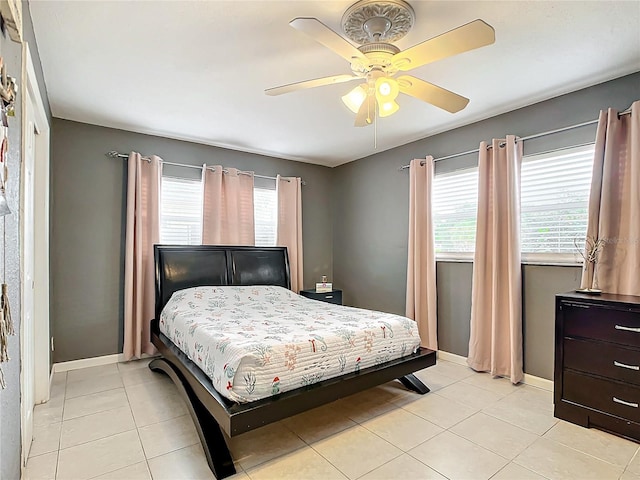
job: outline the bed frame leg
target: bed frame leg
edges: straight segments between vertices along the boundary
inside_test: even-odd
[[[198,399],[191,388],[183,379],[179,371],[163,358],[157,358],[148,365],[152,371],[160,371],[168,375],[172,380],[186,403],[195,425],[207,459],[208,464],[217,480],[221,480],[235,474],[236,470],[224,436],[219,425]]]
[[[413,374],[408,374],[398,379],[405,387],[422,395],[430,392],[430,389],[420,380]]]

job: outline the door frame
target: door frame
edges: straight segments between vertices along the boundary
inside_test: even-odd
[[[22,146],[22,167],[20,202],[20,249],[24,252],[24,238],[25,228],[23,215],[25,186],[24,163],[26,148],[26,130],[30,121],[35,125],[38,133],[35,137],[34,154],[33,188],[34,196],[34,285],[33,332],[34,372],[25,372],[21,368],[21,394],[23,388],[25,375],[34,375],[34,404],[40,404],[49,401],[51,372],[50,365],[49,302],[49,206],[50,146],[50,126],[43,103],[28,43],[24,41],[22,51]],[[34,406],[22,405],[23,394],[21,397],[21,428],[24,432],[27,412]],[[31,444],[26,445],[27,441],[23,435],[22,442],[23,466]],[[22,334],[24,315],[21,321],[21,365],[24,365],[22,355],[27,349],[23,348],[26,339]],[[21,307],[24,307],[24,295],[21,277]],[[21,271],[24,272],[24,254],[21,254]],[[28,118],[27,112],[32,112],[33,118]],[[28,102],[31,108],[26,109]]]

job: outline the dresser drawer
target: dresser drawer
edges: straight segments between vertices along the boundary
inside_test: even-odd
[[[562,399],[566,400],[623,418],[637,423],[640,422],[640,387],[596,378],[570,371],[563,371]]]
[[[342,290],[334,290],[330,292],[322,293],[318,293],[313,290],[302,290],[299,295],[312,299],[340,305],[342,305]]]
[[[593,339],[616,343],[629,346],[640,347],[640,313],[582,304],[562,303],[564,322],[564,336]]]
[[[615,344],[569,338],[564,338],[564,367],[631,383],[640,386],[640,350],[619,346]]]

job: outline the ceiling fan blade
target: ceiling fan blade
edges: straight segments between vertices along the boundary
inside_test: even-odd
[[[483,21],[478,19],[469,23],[418,44],[396,54],[392,59],[393,64],[400,70],[405,71],[451,56],[495,43],[495,32],[493,28]]]
[[[451,113],[455,113],[465,108],[470,100],[450,91],[425,81],[409,75],[405,75],[397,78],[399,86],[401,92],[445,110]]]
[[[298,82],[277,87],[270,88],[265,90],[265,94],[272,96],[284,94],[303,89],[313,88],[333,84],[342,83],[354,80],[363,80],[359,77],[345,74],[346,75],[339,75]]]
[[[366,59],[366,57],[354,46],[341,36],[331,29],[315,18],[295,18],[289,24],[294,28],[304,33],[342,57],[351,63],[355,58]]]
[[[369,94],[365,100],[361,105],[356,117],[355,121],[354,126],[358,127],[362,127],[370,125],[374,121],[375,117],[375,95]]]

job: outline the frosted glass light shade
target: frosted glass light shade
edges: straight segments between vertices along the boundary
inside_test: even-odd
[[[386,101],[379,105],[379,109],[378,113],[380,117],[386,117],[391,115],[399,110],[399,106],[395,101],[391,100],[392,101]]]
[[[363,85],[359,85],[342,97],[341,97],[343,102],[352,112],[357,114],[362,104],[367,96],[367,92]]]

